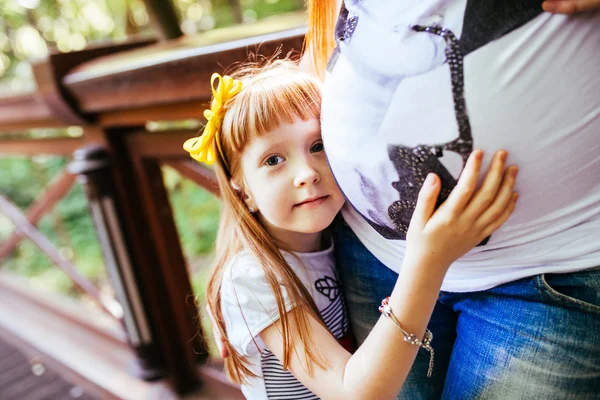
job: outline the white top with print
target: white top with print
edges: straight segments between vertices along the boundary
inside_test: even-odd
[[[221,305],[226,326],[228,338],[237,351],[248,359],[252,364],[251,369],[259,378],[250,379],[249,384],[242,386],[242,392],[249,400],[276,399],[317,399],[318,397],[305,387],[288,371],[283,369],[281,363],[265,346],[259,336],[260,332],[278,320],[279,315],[275,298],[258,262],[248,252],[244,251],[235,257],[226,269],[221,287],[222,296]],[[294,253],[300,261],[290,253],[282,252],[284,257],[311,294],[326,325],[336,338],[342,338],[349,330],[349,324],[341,291],[336,277],[333,245],[328,250],[312,253]],[[282,291],[288,313],[294,307],[287,295],[286,289],[282,286]]]
[[[538,12],[539,4],[523,2],[517,8],[503,6],[503,2],[468,2],[464,0],[390,0],[368,1],[346,0],[349,19],[336,56],[332,58],[324,87],[322,126],[324,145],[334,175],[348,201],[342,215],[361,241],[384,264],[397,272],[401,266],[405,249],[405,233],[422,180],[430,170],[443,174],[449,190],[462,171],[463,161],[475,147],[485,150],[484,169],[497,149],[509,150],[509,162],[521,167],[516,189],[520,196],[516,210],[507,223],[482,244],[452,265],[443,284],[443,290],[458,292],[484,290],[506,282],[542,273],[560,273],[580,270],[600,265],[600,24],[600,11],[573,16],[555,15]],[[445,54],[450,42],[432,31],[415,31],[413,25],[438,26],[449,31],[459,40],[469,37],[477,42],[462,58]],[[521,7],[532,7],[521,23],[504,30],[502,16],[492,14],[492,5],[507,14]],[[471,128],[467,139],[458,152],[454,146],[467,120]],[[466,119],[457,111],[456,94],[462,92],[466,106]],[[499,36],[481,37],[482,27],[493,27]],[[457,74],[465,76],[463,89],[455,83]],[[450,67],[454,63],[458,70],[454,76]]]

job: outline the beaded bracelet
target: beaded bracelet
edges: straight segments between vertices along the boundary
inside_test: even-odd
[[[431,377],[434,364],[434,350],[431,345],[433,335],[431,331],[427,328],[422,340],[421,340],[413,334],[409,333],[403,329],[398,320],[393,313],[390,305],[389,304],[389,297],[387,297],[382,300],[379,310],[383,315],[391,320],[402,332],[404,336],[404,341],[412,345],[416,345],[423,348],[430,353],[429,369],[428,367],[427,377]]]

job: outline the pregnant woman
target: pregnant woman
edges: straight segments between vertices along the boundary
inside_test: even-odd
[[[325,78],[322,114],[322,132],[329,165],[348,202],[342,211],[344,221],[336,231],[336,251],[354,333],[361,343],[380,316],[376,306],[391,292],[404,257],[406,231],[420,187],[429,172],[434,172],[442,179],[441,203],[453,188],[472,149],[481,147],[488,155],[501,148],[509,151],[511,162],[521,167],[517,189],[521,197],[513,217],[500,229],[452,265],[446,277],[430,324],[436,360],[432,378],[427,378],[428,353],[421,351],[399,398],[410,399],[593,399],[600,393],[600,125],[600,13],[596,10],[571,16],[545,13],[539,1],[395,0],[362,1],[348,0],[340,7],[333,2],[313,0],[310,5],[307,47],[316,67]],[[543,3],[546,10],[561,11],[566,6],[598,7],[598,2],[551,2]]]

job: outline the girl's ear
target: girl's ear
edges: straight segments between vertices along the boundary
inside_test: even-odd
[[[243,201],[250,212],[253,213],[256,211],[256,206],[250,195],[245,192],[236,182],[231,179],[230,182],[231,187],[239,194],[242,200]]]

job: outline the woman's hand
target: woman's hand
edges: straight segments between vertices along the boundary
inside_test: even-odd
[[[543,10],[552,13],[571,14],[593,10],[600,8],[600,0],[547,0],[542,3]]]
[[[499,228],[512,215],[518,195],[513,190],[518,169],[515,165],[505,168],[507,155],[506,151],[498,151],[495,155],[488,172],[480,188],[476,188],[484,151],[474,150],[470,156],[456,186],[447,199],[436,211],[435,207],[441,186],[438,176],[432,174],[428,176],[420,192],[407,235],[406,255],[404,264],[437,266],[443,275],[451,264]]]

